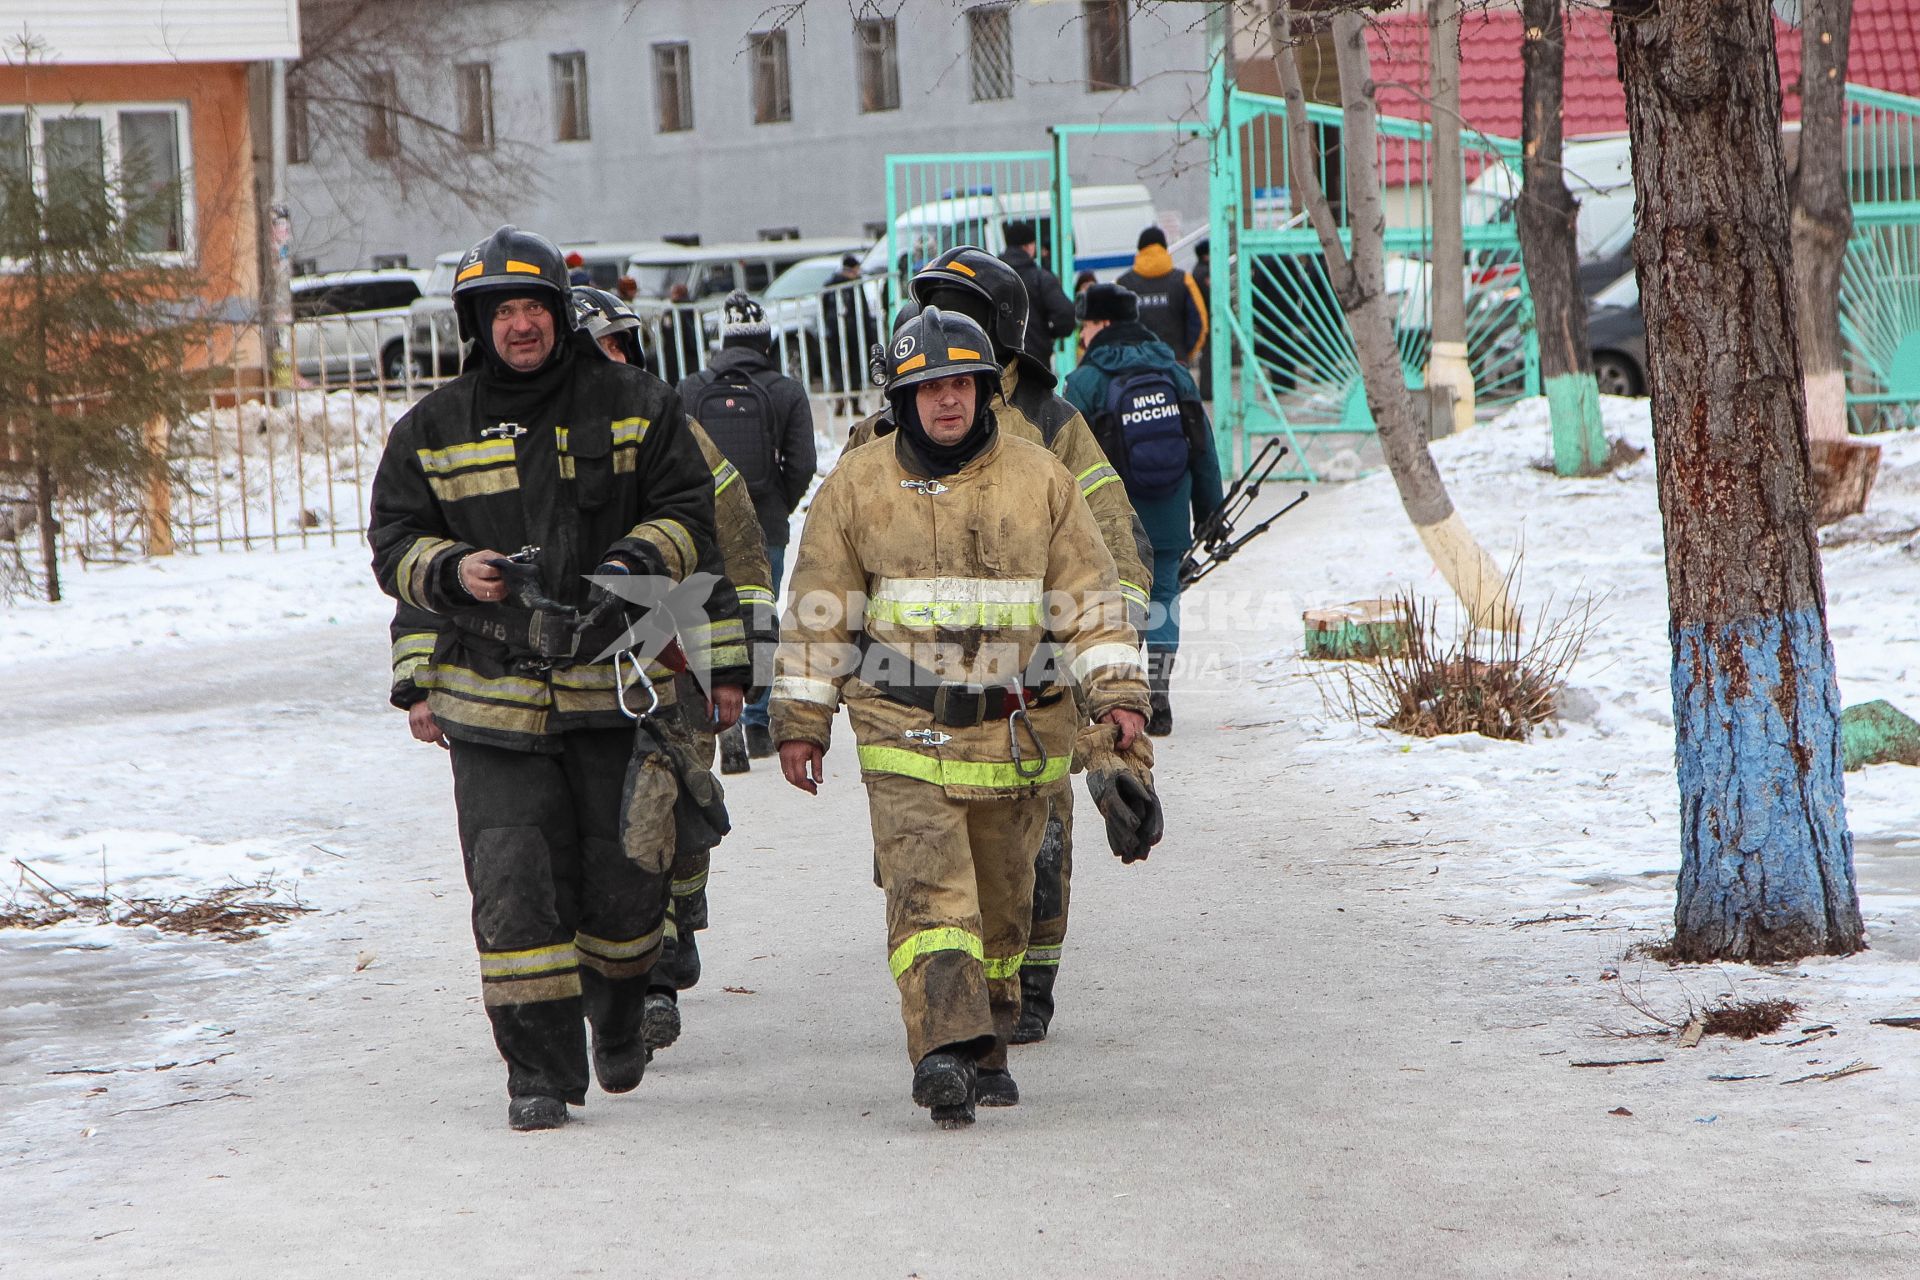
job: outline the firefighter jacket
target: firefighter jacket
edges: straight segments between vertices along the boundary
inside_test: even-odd
[[[695,420],[688,419],[689,428],[712,473],[719,547],[728,580],[735,585],[754,671],[754,686],[747,691],[750,699],[770,680],[774,649],[778,639],[777,610],[764,543],[753,503],[738,473]],[[398,602],[390,631],[392,643],[392,704],[405,710],[428,695],[415,678],[418,667],[430,660],[444,619],[424,609]],[[663,703],[673,700],[667,685],[676,674],[652,661],[646,669]]]
[[[1120,591],[1136,630],[1143,624],[1151,591],[1153,549],[1116,473],[1099,447],[1085,419],[1071,403],[1052,393],[1051,375],[1026,368],[1016,359],[1002,373],[1002,395],[993,405],[997,429],[1003,437],[1030,441],[1051,450],[1075,479],[1117,569]],[[891,405],[852,427],[843,458],[868,441],[894,432]]]
[[[627,725],[617,705],[614,665],[592,661],[623,629],[619,618],[581,637],[573,657],[540,656],[532,629],[554,616],[508,605],[476,603],[458,582],[458,563],[474,550],[538,546],[544,594],[575,611],[587,605],[587,575],[613,555],[679,582],[698,571],[718,580],[704,603],[706,621],[679,633],[690,659],[709,663],[715,683],[750,684],[744,627],[714,539],[714,477],[693,441],[675,395],[645,371],[589,356],[584,337],[575,336],[529,397],[526,386],[498,386],[479,362],[414,406],[394,427],[374,479],[369,537],[378,584],[391,596],[446,621],[411,674],[448,737],[522,750],[557,752],[565,730]]]
[[[1071,473],[1043,446],[996,433],[986,449],[956,473],[933,480],[899,434],[847,453],[816,494],[803,532],[791,584],[771,703],[774,739],[827,746],[836,706],[846,700],[863,776],[900,775],[939,785],[956,800],[1018,796],[1066,777],[1077,724],[1119,707],[1144,712],[1148,704],[1135,629],[1126,622],[1113,563]],[[1047,710],[1022,719],[988,713],[970,726],[889,697],[875,685],[905,680],[901,654],[964,702],[983,688],[1010,695],[1012,687],[1037,688],[1035,653],[1050,641],[1058,680],[1079,686],[1084,714],[1063,688],[1046,689]]]

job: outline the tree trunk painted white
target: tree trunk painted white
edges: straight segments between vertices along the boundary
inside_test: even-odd
[[[1845,166],[1846,105],[1844,80],[1849,48],[1852,0],[1805,0],[1802,22],[1801,102],[1802,124],[1793,183],[1792,234],[1809,438],[1846,441],[1849,434],[1839,316],[1840,277],[1853,222]]]
[[[1282,0],[1275,17],[1275,66],[1285,93],[1290,178],[1318,234],[1332,285],[1347,320],[1385,460],[1405,510],[1443,576],[1476,625],[1504,630],[1516,630],[1519,621],[1506,592],[1506,578],[1457,513],[1428,447],[1425,416],[1416,413],[1394,334],[1395,305],[1385,286],[1384,218],[1377,153],[1377,109],[1362,16],[1342,12],[1331,18],[1343,107],[1342,152],[1352,249],[1350,256],[1342,244],[1339,225],[1315,173],[1315,147],[1293,43],[1290,6]]]
[[[1453,428],[1457,433],[1472,426],[1475,419],[1475,387],[1469,359],[1465,303],[1465,259],[1462,218],[1463,181],[1460,132],[1460,0],[1429,0],[1428,20],[1430,44],[1432,137],[1429,151],[1431,228],[1431,338],[1426,376],[1428,386],[1452,386],[1454,393]]]

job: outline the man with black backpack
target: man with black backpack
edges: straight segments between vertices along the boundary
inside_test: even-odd
[[[1192,543],[1192,528],[1210,515],[1223,499],[1219,462],[1197,388],[1179,356],[1140,322],[1136,295],[1118,284],[1096,283],[1082,293],[1076,307],[1087,352],[1082,363],[1067,379],[1063,396],[1082,412],[1120,478],[1153,546],[1151,606],[1146,637],[1152,708],[1147,732],[1155,737],[1170,734],[1172,724],[1168,686],[1179,637],[1179,564]]]
[[[817,459],[811,408],[804,384],[780,371],[773,362],[771,328],[761,307],[743,292],[735,292],[725,302],[720,349],[708,367],[681,380],[678,388],[682,406],[740,473],[759,517],[765,538],[772,588],[777,604],[790,532],[789,521],[814,479]],[[775,754],[769,728],[768,699],[764,694],[746,707],[738,727],[721,736],[723,774],[746,772],[750,760]]]

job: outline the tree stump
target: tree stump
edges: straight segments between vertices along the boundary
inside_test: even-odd
[[[1342,606],[1308,610],[1303,615],[1305,634],[1305,657],[1322,660],[1374,659],[1387,654],[1397,655],[1406,652],[1409,633],[1408,619],[1399,601],[1391,599],[1374,599],[1354,602]]]
[[[1878,445],[1852,441],[1815,439],[1810,442],[1816,524],[1824,526],[1863,511],[1877,474],[1880,452]]]

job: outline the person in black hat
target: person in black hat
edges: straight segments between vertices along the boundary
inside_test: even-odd
[[[1073,334],[1075,327],[1073,305],[1066,295],[1057,276],[1038,262],[1035,223],[1024,219],[1014,219],[1003,224],[1007,248],[998,256],[1018,274],[1026,289],[1029,301],[1029,317],[1023,348],[1041,364],[1051,366],[1054,342]]]
[[[686,377],[677,388],[687,414],[697,421],[739,473],[758,515],[771,573],[770,587],[777,601],[790,535],[790,520],[814,480],[817,463],[813,416],[805,385],[780,370],[774,361],[772,329],[762,307],[744,292],[735,291],[724,303],[720,350],[707,368]],[[765,694],[746,706],[740,725],[721,737],[723,773],[748,772],[751,759],[773,756],[773,748]]]
[[[642,1026],[648,975],[661,952],[681,783],[670,754],[622,713],[623,671],[599,657],[621,642],[628,622],[620,612],[591,608],[588,576],[646,575],[680,581],[711,574],[705,621],[676,627],[691,668],[705,674],[705,691],[752,684],[743,623],[715,541],[713,479],[671,391],[641,370],[602,358],[577,321],[562,255],[547,239],[506,225],[470,250],[456,268],[453,301],[463,337],[474,343],[461,374],[414,406],[392,429],[373,483],[369,539],[380,589],[438,622],[410,674],[427,707],[415,736],[449,741],[456,811],[480,964],[482,1000],[508,1071],[509,1125],[518,1130],[558,1128],[585,1099],[590,1062],[603,1091],[622,1093],[640,1084],[648,1054]]]
[[[1179,641],[1178,566],[1192,543],[1192,529],[1217,509],[1223,498],[1218,458],[1197,389],[1182,360],[1141,322],[1138,298],[1119,284],[1096,283],[1082,294],[1077,308],[1087,353],[1062,390],[1091,424],[1096,438],[1117,471],[1152,543],[1154,565],[1146,640],[1152,704],[1147,733],[1164,737],[1172,728],[1169,681]]]
[[[1208,307],[1192,276],[1174,265],[1164,230],[1152,225],[1139,234],[1134,266],[1117,280],[1138,298],[1139,321],[1178,355],[1181,363],[1191,366],[1198,357],[1208,332]]]

